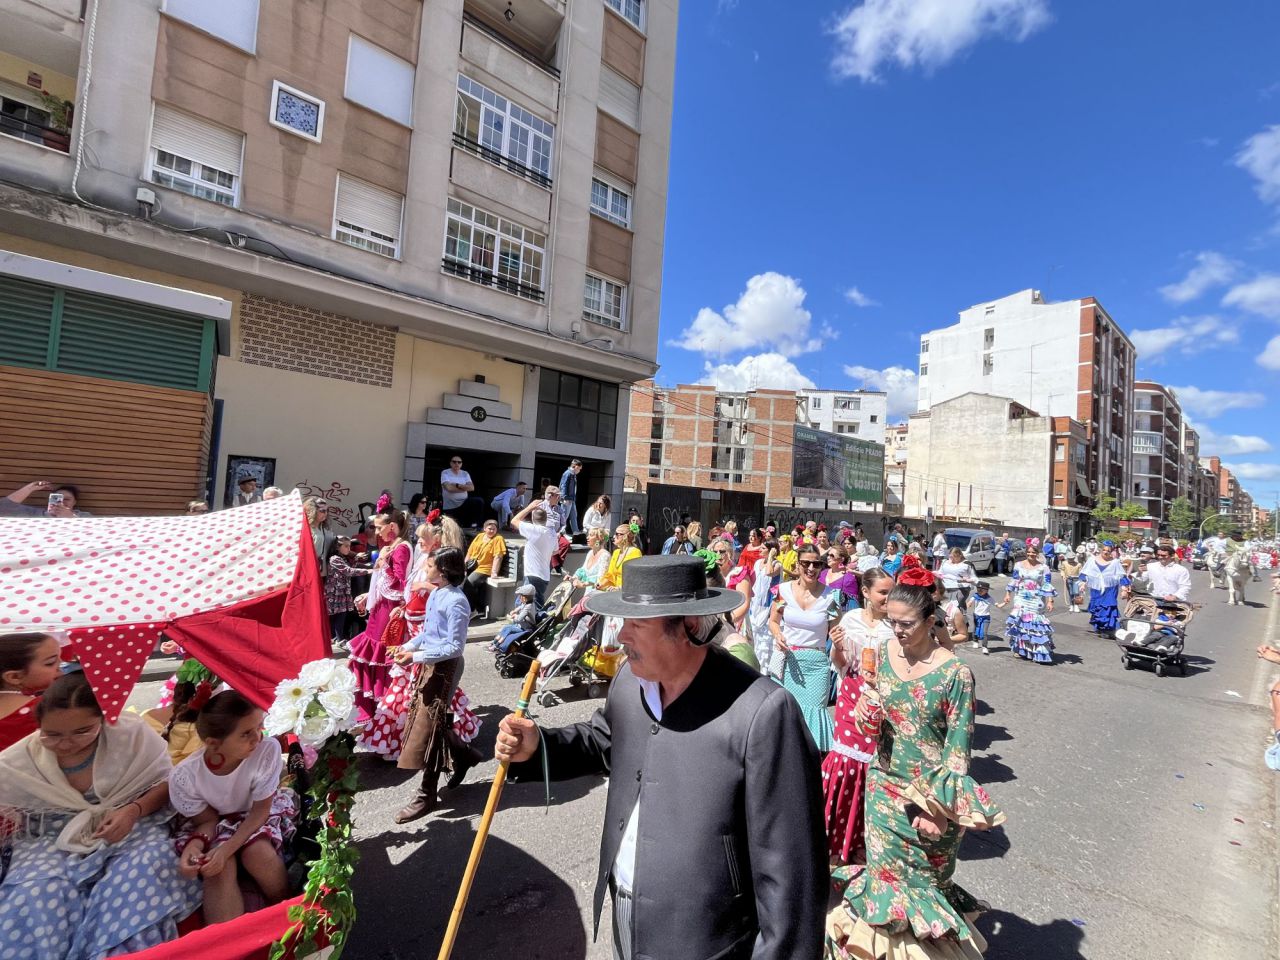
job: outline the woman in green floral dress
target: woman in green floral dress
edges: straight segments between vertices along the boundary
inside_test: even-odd
[[[916,566],[903,571],[887,602],[887,622],[895,636],[881,648],[875,684],[883,712],[875,760],[871,766],[865,801],[867,863],[836,870],[836,881],[845,885],[843,900],[828,917],[828,956],[835,959],[858,958],[865,960],[980,960],[985,944],[972,922],[979,911],[979,902],[952,881],[958,848],[965,829],[989,829],[1005,820],[983,789],[968,776],[974,717],[974,680],[969,668],[933,640],[933,574]],[[860,723],[869,711],[865,697],[858,707]]]

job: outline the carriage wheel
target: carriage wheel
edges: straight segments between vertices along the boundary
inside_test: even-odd
[[[1132,670],[1134,667],[1133,660],[1128,654],[1122,654],[1122,662],[1126,670]]]

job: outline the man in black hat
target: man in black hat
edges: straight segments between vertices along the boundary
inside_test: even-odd
[[[237,493],[233,496],[232,506],[241,506],[261,502],[263,496],[257,491],[258,481],[255,475],[247,471],[241,471],[237,477]]]
[[[501,721],[495,753],[518,779],[542,779],[544,758],[552,780],[602,773],[610,777],[594,903],[596,933],[606,890],[613,894],[615,958],[662,960],[819,960],[828,883],[819,756],[792,695],[707,641],[716,633],[716,622],[740,603],[735,591],[707,587],[704,562],[694,557],[640,557],[624,565],[621,590],[593,594],[585,603],[589,612],[625,618],[619,638],[629,656],[603,707],[588,722],[539,733],[533,721],[510,715]]]

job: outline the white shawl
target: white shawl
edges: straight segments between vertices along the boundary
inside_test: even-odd
[[[1119,559],[1114,559],[1108,563],[1102,563],[1097,556],[1091,556],[1084,565],[1080,575],[1085,579],[1092,590],[1105,590],[1117,585],[1126,576],[1123,565]]]
[[[0,753],[0,806],[24,813],[62,812],[75,814],[58,837],[56,848],[68,853],[88,855],[106,842],[92,835],[108,813],[136,799],[159,783],[166,781],[172,768],[163,739],[135,716],[123,714],[115,727],[104,723],[93,765],[93,791],[99,802],[91,803],[69,783],[59,767],[56,755],[41,744],[38,734],[31,735]]]

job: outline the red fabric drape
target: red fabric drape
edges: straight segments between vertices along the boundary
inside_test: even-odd
[[[283,936],[290,926],[287,912],[290,907],[301,904],[303,899],[301,895],[293,899],[247,914],[226,923],[209,926],[155,947],[122,956],[132,960],[265,960],[272,944]]]
[[[304,664],[330,655],[328,625],[324,606],[322,585],[309,528],[303,523],[297,566],[292,582],[286,592],[279,592],[222,609],[181,619],[165,628],[165,633],[220,678],[263,709],[270,708],[276,686],[283,680],[296,676]]]

